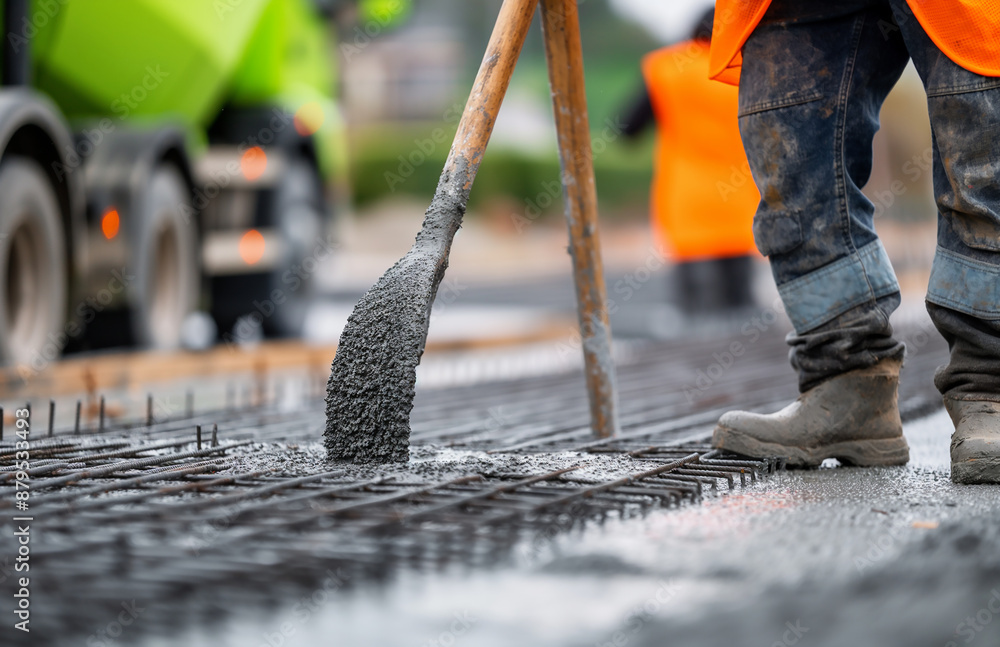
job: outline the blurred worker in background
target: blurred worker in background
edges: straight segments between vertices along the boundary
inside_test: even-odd
[[[754,303],[752,288],[755,250],[752,232],[752,218],[759,199],[741,143],[737,121],[738,89],[708,79],[709,54],[714,11],[708,10],[697,23],[690,39],[647,54],[641,63],[645,84],[626,118],[625,135],[633,139],[655,120],[658,128],[654,178],[651,193],[651,224],[658,247],[675,261],[679,304],[686,313],[698,315],[732,312],[751,307]]]
[[[739,125],[755,181],[763,197],[753,223],[758,250],[769,257],[774,278],[795,330],[789,337],[792,366],[798,371],[801,395],[795,403],[775,415],[727,412],[716,427],[713,444],[747,455],[788,455],[792,464],[814,465],[831,456],[855,465],[904,464],[909,459],[897,405],[897,383],[905,346],[894,337],[888,316],[900,304],[900,291],[888,257],[873,228],[873,205],[861,192],[872,170],[872,144],[882,103],[911,58],[927,92],[933,139],[934,188],[939,212],[938,245],[926,297],[929,315],[951,348],[950,364],[938,370],[934,381],[956,426],[951,445],[952,480],[962,483],[1000,483],[1000,89],[1000,7],[989,0],[838,0],[822,3],[787,0],[717,0],[711,76],[739,84]]]

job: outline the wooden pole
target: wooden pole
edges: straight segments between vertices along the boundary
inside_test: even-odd
[[[615,371],[611,353],[611,334],[606,305],[606,294],[598,233],[597,199],[585,91],[581,41],[576,0],[541,0],[542,24],[561,163],[563,194],[578,305],[580,329],[593,431],[597,438],[606,438],[618,434],[617,401]]]
[[[534,15],[537,0],[504,0],[494,27],[489,43],[459,124],[444,168],[445,174],[451,174],[466,165],[469,172],[462,189],[468,190],[475,176],[489,140],[512,74]]]

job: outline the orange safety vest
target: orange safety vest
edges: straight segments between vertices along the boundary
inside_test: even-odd
[[[906,0],[922,27],[939,49],[958,65],[973,72],[986,76],[1000,76],[1000,0]],[[771,0],[717,0],[714,20],[710,74],[711,78],[738,85],[742,60],[741,49],[769,7]]]
[[[649,53],[642,61],[642,68],[658,126],[658,137],[651,200],[651,222],[656,243],[675,260],[682,261],[726,257],[756,253],[752,231],[752,219],[759,202],[759,195],[751,175],[738,130],[738,89],[708,80],[709,46],[706,41],[687,41]]]

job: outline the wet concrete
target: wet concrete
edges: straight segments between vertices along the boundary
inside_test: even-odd
[[[943,411],[905,426],[913,454],[908,467],[880,468],[825,467],[818,470],[790,472],[729,495],[708,498],[703,505],[653,512],[644,518],[611,521],[579,533],[544,533],[523,543],[503,569],[467,571],[457,567],[436,573],[401,572],[390,584],[363,584],[289,598],[284,609],[226,623],[210,636],[199,630],[183,638],[188,645],[297,645],[327,644],[412,645],[657,645],[996,645],[1000,634],[1000,487],[953,485],[948,478],[949,421]],[[503,457],[502,469],[516,469],[520,457]],[[418,471],[422,455],[415,448],[409,469]],[[444,460],[449,449],[420,449]],[[523,458],[529,460],[572,461],[572,457]],[[464,453],[454,457],[459,464],[474,459]]]
[[[409,446],[409,415],[413,405],[416,370],[425,347],[431,308],[448,263],[448,256],[453,238],[461,224],[475,171],[463,158],[459,158],[452,172],[446,169],[411,250],[381,277],[356,306],[341,336],[327,388],[325,444],[330,460],[360,463],[383,463],[407,461]]]
[[[224,470],[227,474],[271,470],[284,477],[307,476],[332,470],[341,472],[344,481],[351,482],[381,478],[408,483],[431,483],[476,474],[487,478],[531,476],[579,466],[567,480],[593,481],[608,481],[650,469],[650,462],[635,459],[623,454],[595,454],[571,451],[536,454],[488,453],[484,451],[457,450],[435,445],[415,445],[409,451],[409,461],[383,465],[371,463],[329,465],[326,459],[324,448],[316,442],[294,446],[275,443],[258,443],[231,453],[231,460]]]

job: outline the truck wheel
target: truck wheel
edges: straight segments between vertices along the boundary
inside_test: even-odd
[[[0,283],[0,362],[18,364],[44,363],[57,357],[65,340],[60,339],[60,328],[65,324],[67,285],[65,238],[55,189],[40,166],[30,159],[14,156],[0,164],[0,269],[3,273]]]
[[[170,164],[161,164],[152,172],[147,190],[141,201],[137,221],[137,243],[132,252],[132,264],[136,277],[136,288],[132,302],[132,327],[136,340],[143,346],[158,349],[173,349],[180,346],[182,321],[197,307],[200,275],[196,224],[190,215],[190,191],[180,172]]]

